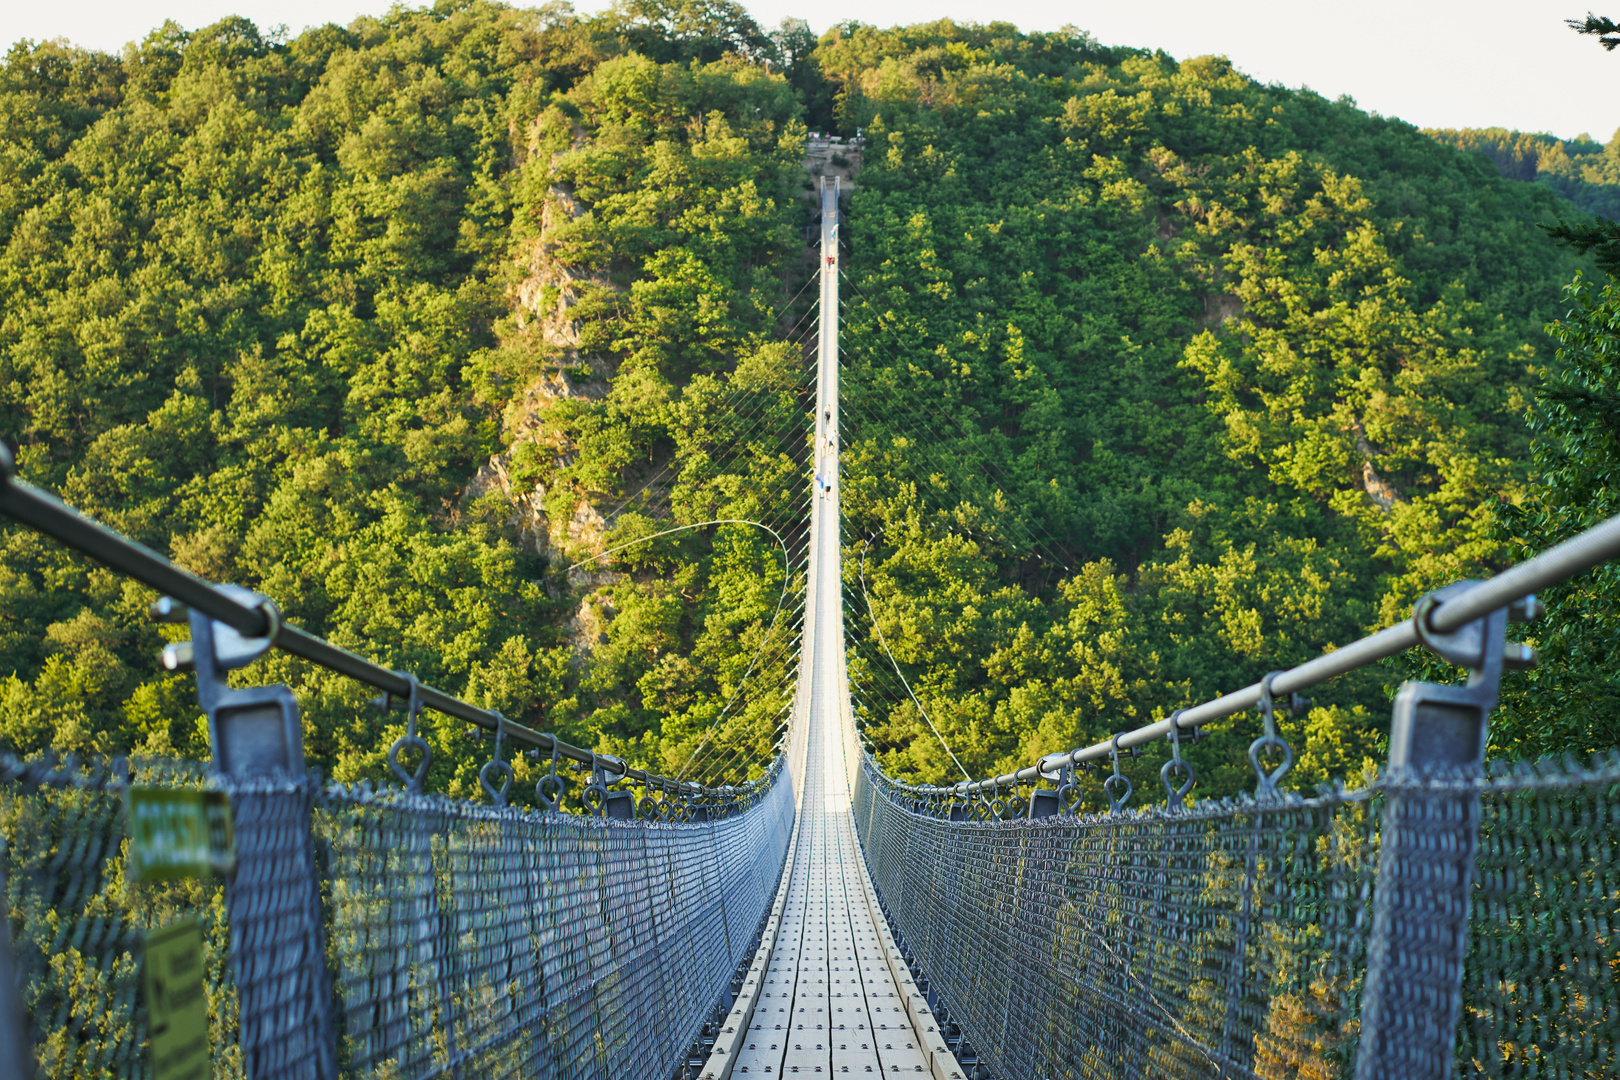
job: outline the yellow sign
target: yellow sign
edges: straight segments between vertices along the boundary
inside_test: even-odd
[[[148,1014],[149,1056],[153,1080],[210,1080],[211,1074],[204,964],[201,931],[194,919],[187,918],[147,935],[144,970]]]
[[[128,792],[128,820],[131,838],[129,877],[136,881],[152,881],[213,874],[229,874],[235,867],[234,835],[229,800],[224,792],[173,788],[131,787]]]

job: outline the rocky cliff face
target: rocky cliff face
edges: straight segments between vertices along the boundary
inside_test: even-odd
[[[579,498],[570,516],[555,519],[548,509],[548,485],[518,480],[517,455],[537,449],[563,467],[573,463],[575,448],[549,417],[559,402],[567,400],[600,401],[608,392],[615,368],[607,359],[580,354],[580,324],[571,315],[586,286],[612,287],[605,277],[583,272],[558,258],[557,229],[587,211],[564,185],[552,184],[542,210],[539,236],[518,259],[526,275],[512,292],[514,323],[526,347],[538,348],[553,357],[553,364],[511,400],[504,417],[506,450],[491,457],[468,482],[463,493],[464,505],[499,492],[510,509],[509,523],[515,527],[525,548],[548,559],[558,571],[600,552],[616,515]],[[596,646],[606,639],[605,628],[615,613],[610,597],[593,590],[619,580],[621,575],[584,566],[567,573],[569,587],[589,590],[566,629],[578,663],[583,663]]]
[[[587,212],[564,185],[552,184],[542,210],[540,235],[519,260],[527,272],[512,294],[517,331],[555,356],[555,364],[514,398],[505,413],[507,451],[493,456],[467,484],[462,498],[468,503],[500,490],[512,508],[512,520],[526,548],[565,565],[601,550],[601,538],[613,522],[587,500],[578,501],[570,518],[554,522],[547,510],[547,489],[544,484],[520,485],[514,479],[513,461],[521,446],[537,445],[564,467],[572,462],[574,449],[565,435],[548,423],[548,414],[559,401],[568,399],[599,400],[607,394],[614,368],[604,359],[579,354],[580,326],[572,316],[584,285],[611,287],[604,277],[581,272],[557,258],[557,227]]]
[[[542,211],[540,237],[531,247],[526,260],[527,277],[516,287],[514,298],[519,329],[535,331],[546,345],[563,350],[569,362],[577,361],[580,332],[579,324],[571,316],[571,310],[580,301],[582,283],[612,287],[604,277],[582,272],[557,258],[555,236],[559,224],[583,216],[585,209],[564,185],[552,184]]]

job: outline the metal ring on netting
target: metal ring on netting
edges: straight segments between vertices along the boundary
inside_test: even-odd
[[[550,771],[537,781],[535,791],[541,809],[545,811],[553,811],[557,809],[566,793],[566,781],[557,775],[556,769],[559,756],[559,746],[554,740],[550,763]],[[552,792],[548,796],[548,789]]]
[[[515,775],[514,768],[500,757],[504,738],[504,716],[495,710],[496,726],[495,744],[492,759],[484,764],[479,773],[479,782],[496,807],[504,807],[507,803],[507,795]],[[489,775],[492,769],[503,775],[501,785],[498,790],[490,783]]]
[[[686,811],[686,800],[682,797],[678,788],[668,779],[660,784],[657,798],[659,819],[670,823],[682,823],[690,819]]]
[[[1084,797],[1083,791],[1077,784],[1071,783],[1059,788],[1059,804],[1065,815],[1072,816],[1078,813]]]
[[[424,793],[425,781],[432,758],[431,746],[417,734],[417,720],[421,707],[420,682],[411,672],[396,672],[409,686],[407,704],[408,716],[406,734],[396,739],[387,752],[387,761],[391,769],[411,794]],[[400,764],[398,756],[403,749],[417,750],[421,756],[416,768],[409,772]],[[385,715],[393,706],[392,695],[385,690],[378,703]]]
[[[1252,743],[1249,749],[1249,758],[1257,776],[1256,799],[1275,798],[1279,796],[1278,782],[1290,769],[1293,763],[1293,753],[1290,745],[1277,734],[1272,682],[1282,671],[1271,671],[1261,680],[1259,705],[1264,727],[1263,734]],[[1282,762],[1268,773],[1260,758],[1261,753],[1267,750],[1281,750]]]
[[[1190,793],[1196,782],[1196,772],[1192,763],[1183,759],[1181,753],[1179,718],[1185,710],[1177,709],[1171,714],[1169,736],[1172,748],[1172,758],[1161,767],[1160,778],[1166,792],[1167,809],[1174,811],[1182,807],[1186,795]],[[1185,781],[1178,786],[1173,783],[1172,778],[1177,773],[1185,774]]]
[[[642,797],[636,802],[636,815],[638,819],[647,820],[662,820],[662,805],[660,800],[654,797],[652,787],[644,783]]]
[[[991,791],[987,796],[981,789],[980,796],[982,820],[1000,820],[1000,814],[996,806],[999,800],[999,785],[993,781]]]
[[[582,792],[582,801],[587,811],[599,817],[604,816],[608,798],[608,790],[606,786],[604,773],[599,756],[592,752],[592,778]]]
[[[1075,815],[1083,798],[1083,793],[1074,780],[1073,763],[1067,763],[1060,768],[1056,778],[1055,795],[1059,814],[1069,816]]]
[[[1000,793],[999,781],[993,784],[993,793],[987,805],[990,814],[994,821],[1005,820],[1008,804],[1007,800]]]
[[[642,797],[635,801],[635,816],[642,821],[664,821],[664,805],[663,800],[653,793],[655,789],[650,779],[642,780]]]
[[[1133,792],[1133,785],[1129,778],[1120,771],[1119,757],[1120,757],[1119,739],[1122,733],[1115,733],[1111,738],[1113,773],[1103,781],[1104,791],[1110,802],[1110,814],[1121,811]],[[1116,796],[1116,789],[1121,792]]]

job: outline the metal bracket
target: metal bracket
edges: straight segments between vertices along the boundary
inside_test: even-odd
[[[187,657],[195,671],[199,704],[208,719],[214,771],[237,778],[280,771],[290,776],[302,776],[305,771],[301,724],[296,698],[285,684],[238,689],[229,687],[226,672],[252,663],[271,649],[281,624],[279,612],[268,598],[236,585],[220,585],[217,589],[231,598],[264,611],[272,632],[264,638],[245,638],[233,628],[191,609],[187,613],[193,641],[169,646],[164,653],[164,664],[172,670],[184,667]]]
[[[1464,580],[1426,595],[1414,605],[1413,623],[1420,641],[1438,657],[1468,669],[1470,678],[1463,686],[1406,681],[1398,692],[1393,709],[1388,763],[1391,770],[1472,769],[1483,765],[1488,715],[1496,703],[1504,664],[1506,609],[1499,610],[1444,635],[1430,628],[1433,615],[1446,599],[1477,583]]]
[[[1398,691],[1393,710],[1381,841],[1365,976],[1356,1080],[1446,1080],[1453,1072],[1457,1026],[1462,1014],[1462,977],[1468,946],[1468,914],[1479,839],[1480,792],[1459,780],[1482,776],[1490,712],[1496,703],[1508,649],[1504,637],[1508,618],[1532,618],[1540,609],[1532,596],[1443,634],[1433,630],[1432,616],[1449,598],[1474,584],[1462,581],[1424,596],[1414,605],[1413,624],[1420,641],[1438,656],[1468,669],[1468,681],[1462,686],[1406,681]],[[1533,652],[1514,645],[1517,667],[1533,663]]]
[[[1057,787],[1047,789],[1039,788],[1032,790],[1028,806],[1028,818],[1035,819],[1060,815],[1064,809],[1065,785],[1072,785],[1072,771],[1069,766],[1064,766],[1057,779]]]

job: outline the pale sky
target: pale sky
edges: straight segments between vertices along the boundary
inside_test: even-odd
[[[1350,5],[1278,0],[1154,0],[1134,3],[954,0],[759,0],[745,5],[768,30],[786,16],[803,16],[818,33],[847,18],[885,26],[947,17],[960,21],[1000,19],[1027,29],[1054,29],[1072,23],[1105,43],[1162,49],[1178,59],[1222,53],[1253,78],[1290,86],[1306,86],[1332,99],[1349,94],[1363,108],[1426,127],[1506,127],[1572,137],[1585,131],[1605,143],[1620,126],[1620,50],[1606,54],[1592,37],[1580,37],[1563,25],[1564,18],[1581,18],[1589,5],[1612,18],[1620,18],[1620,0],[1364,0]],[[61,36],[83,46],[115,51],[170,18],[193,29],[230,14],[243,14],[266,28],[281,23],[293,29],[383,12],[391,5],[385,0],[60,0],[48,3],[7,0],[0,7],[0,43]],[[607,5],[585,0],[579,10],[596,11]]]

